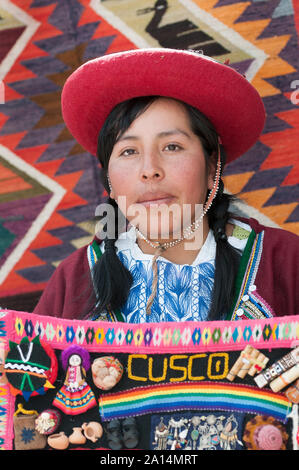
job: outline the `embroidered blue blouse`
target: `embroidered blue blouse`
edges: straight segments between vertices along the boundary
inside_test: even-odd
[[[133,283],[126,304],[120,309],[127,323],[187,321],[203,321],[207,319],[210,305],[214,281],[216,244],[212,231],[210,231],[203,246],[197,256],[192,265],[180,265],[173,263],[161,256],[157,259],[158,273],[158,280],[157,293],[152,306],[150,315],[146,314],[146,305],[152,289],[153,272],[151,266],[153,255],[143,253],[136,242],[136,234],[133,227],[128,232],[122,233],[116,243],[117,253],[122,262],[133,275]],[[233,236],[228,238],[228,241],[242,252],[247,242],[247,238],[241,240]],[[231,222],[238,225],[250,232],[250,227],[238,221]],[[104,252],[104,244],[100,248]]]

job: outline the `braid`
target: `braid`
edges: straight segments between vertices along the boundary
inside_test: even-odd
[[[107,308],[112,310],[118,308],[125,303],[131,286],[134,281],[130,272],[123,264],[117,255],[115,243],[118,237],[117,232],[115,238],[106,237],[104,241],[104,252],[100,258],[98,259],[93,268],[93,276],[94,282],[97,287],[97,293],[99,302],[94,313],[100,313]],[[114,200],[109,198],[107,202],[113,206],[114,210],[115,224],[114,226],[117,230],[118,224],[118,207]]]
[[[216,244],[215,273],[214,282],[214,287],[211,306],[209,314],[209,320],[223,319],[230,309],[233,301],[234,294],[235,280],[239,266],[240,256],[239,252],[228,243],[228,239],[226,233],[226,225],[231,215],[229,211],[230,202],[235,198],[228,194],[224,193],[224,185],[221,179],[218,193],[208,213],[208,219],[209,225],[213,232],[215,238]]]

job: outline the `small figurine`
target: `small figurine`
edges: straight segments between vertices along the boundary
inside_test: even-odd
[[[266,365],[269,360],[266,356],[256,349],[249,345],[248,344],[241,353],[239,357],[229,372],[226,377],[229,381],[233,381],[236,376],[243,379],[247,374],[254,376],[256,372],[260,372]]]
[[[54,405],[66,414],[71,415],[75,415],[83,413],[97,405],[97,403],[93,392],[85,379],[86,375],[86,371],[90,368],[90,359],[89,352],[85,349],[77,345],[73,345],[62,352],[61,358],[62,366],[67,371],[64,384],[57,394],[53,402]]]
[[[299,355],[299,347],[297,347],[281,358],[260,374],[254,379],[259,388],[262,388],[266,385],[270,384],[272,381],[277,380],[274,386],[276,391],[280,391],[279,390],[285,387],[283,385],[284,381],[278,378],[286,374],[287,378],[285,385],[289,384],[295,380],[299,377],[298,371]],[[291,370],[293,371],[291,373],[287,372]]]

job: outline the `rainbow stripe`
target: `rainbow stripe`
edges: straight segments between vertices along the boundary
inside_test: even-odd
[[[161,384],[137,388],[112,394],[102,395],[99,404],[101,417],[104,422],[116,418],[121,418],[146,414],[184,410],[196,410],[200,409],[211,410],[234,411],[239,412],[273,416],[281,421],[285,421],[290,408],[291,404],[285,396],[268,390],[262,390],[251,386],[221,383],[205,382],[184,382],[180,383],[173,383]]]

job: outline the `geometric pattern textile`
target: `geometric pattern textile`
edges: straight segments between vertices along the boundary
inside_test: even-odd
[[[200,50],[222,62],[229,59],[231,66],[241,72],[256,88],[262,97],[267,113],[266,125],[260,138],[254,147],[236,161],[226,167],[224,177],[226,189],[239,197],[236,207],[238,213],[256,217],[260,222],[299,234],[299,162],[297,154],[297,144],[299,136],[299,79],[299,8],[297,0],[246,0],[149,0],[146,4],[140,0],[108,0],[104,2],[86,0],[2,0],[0,10],[0,293],[0,306],[14,308],[29,302],[28,309],[32,308],[60,261],[80,247],[90,242],[95,232],[93,221],[96,208],[107,196],[100,182],[101,169],[95,158],[83,150],[66,129],[60,110],[60,95],[65,80],[79,65],[95,57],[124,50],[145,47],[167,47]]]
[[[287,373],[297,367],[297,348],[299,336],[299,316],[239,321],[205,321],[152,323],[137,325],[120,322],[69,320],[0,308],[0,354],[1,378],[0,450],[17,448],[15,411],[22,409],[30,413],[30,409],[38,413],[57,407],[64,412],[60,414],[59,430],[69,437],[74,427],[82,426],[82,420],[97,422],[104,430],[98,442],[86,442],[76,448],[86,449],[111,449],[107,420],[134,418],[139,433],[137,449],[151,449],[153,427],[150,422],[164,423],[171,419],[173,424],[182,427],[181,419],[173,419],[179,412],[183,419],[193,418],[194,429],[201,430],[198,426],[208,413],[211,418],[221,412],[222,419],[230,419],[240,426],[239,443],[245,451],[246,431],[245,422],[254,424],[255,419],[273,423],[283,434],[287,449],[299,450],[296,436],[298,429],[298,405],[285,388],[288,384]],[[95,370],[88,374],[89,366],[104,355],[113,355],[124,369],[121,379],[114,387],[103,390],[94,384]],[[63,392],[78,408],[87,406],[86,393],[93,394],[95,406],[82,414],[70,412],[75,410],[68,402],[65,409],[58,406],[57,399]],[[35,390],[24,384],[33,384],[36,377],[48,377],[46,391],[39,392],[39,396],[34,396]],[[66,359],[78,354],[82,359],[82,372]],[[263,386],[259,380],[261,376],[267,381]],[[38,348],[39,359],[35,359],[35,349]],[[198,433],[193,434],[194,442],[199,438]],[[83,367],[87,374],[82,382]],[[62,370],[67,366],[67,378]],[[58,360],[62,367],[57,367]]]

